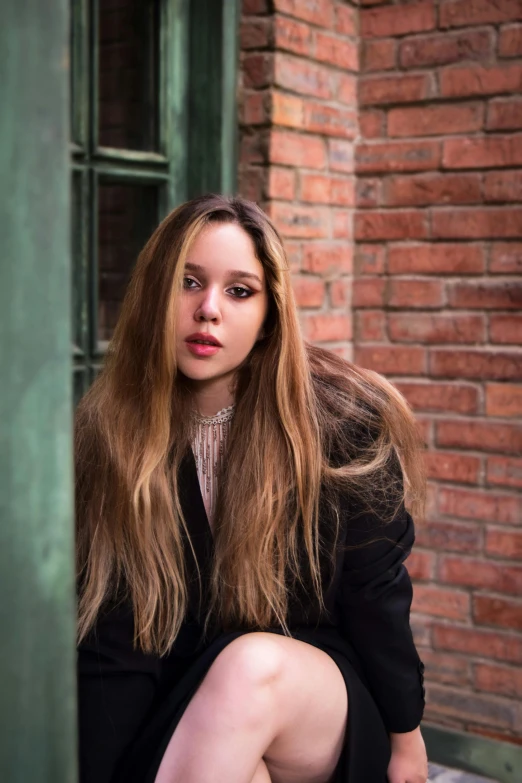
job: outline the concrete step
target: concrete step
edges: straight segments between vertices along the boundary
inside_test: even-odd
[[[429,783],[498,783],[498,781],[471,773],[446,767],[429,762]]]

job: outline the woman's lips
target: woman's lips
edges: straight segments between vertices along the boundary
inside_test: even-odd
[[[215,354],[219,351],[221,346],[216,345],[212,344],[205,344],[194,342],[185,341],[190,352],[194,355],[200,357],[206,357],[211,356]]]

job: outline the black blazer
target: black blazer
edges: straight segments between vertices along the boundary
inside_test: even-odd
[[[288,622],[290,630],[307,629],[308,636],[320,645],[325,633],[350,660],[357,673],[372,695],[389,732],[407,732],[419,726],[424,706],[423,669],[412,638],[409,621],[412,590],[410,579],[403,564],[415,540],[412,518],[404,509],[387,525],[374,513],[358,513],[350,499],[343,496],[340,503],[340,533],[333,572],[325,566],[325,611],[321,612],[317,601],[303,590],[296,591],[291,600]],[[187,563],[190,582],[188,615],[171,652],[162,658],[133,649],[133,619],[131,606],[124,601],[107,607],[99,618],[95,628],[78,648],[80,754],[81,781],[108,782],[118,762],[163,698],[179,681],[197,656],[211,640],[203,638],[198,612],[199,602],[195,563],[187,547]],[[209,573],[213,543],[200,489],[194,460],[191,451],[183,461],[180,471],[180,500],[203,579]],[[321,506],[321,528],[323,540],[327,543],[333,529],[331,512],[324,502]]]

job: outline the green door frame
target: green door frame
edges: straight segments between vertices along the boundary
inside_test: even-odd
[[[0,385],[0,641],[0,780],[12,783],[75,783],[76,779],[76,720],[73,523],[71,416],[69,178],[68,1],[60,0],[51,4],[35,0],[3,0],[0,31],[2,130],[0,148],[0,317],[2,378]]]

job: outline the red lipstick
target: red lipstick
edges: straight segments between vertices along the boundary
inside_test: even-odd
[[[185,341],[189,350],[195,355],[201,357],[211,356],[217,353],[222,346],[220,342],[213,336],[207,333],[195,333],[188,336]]]

